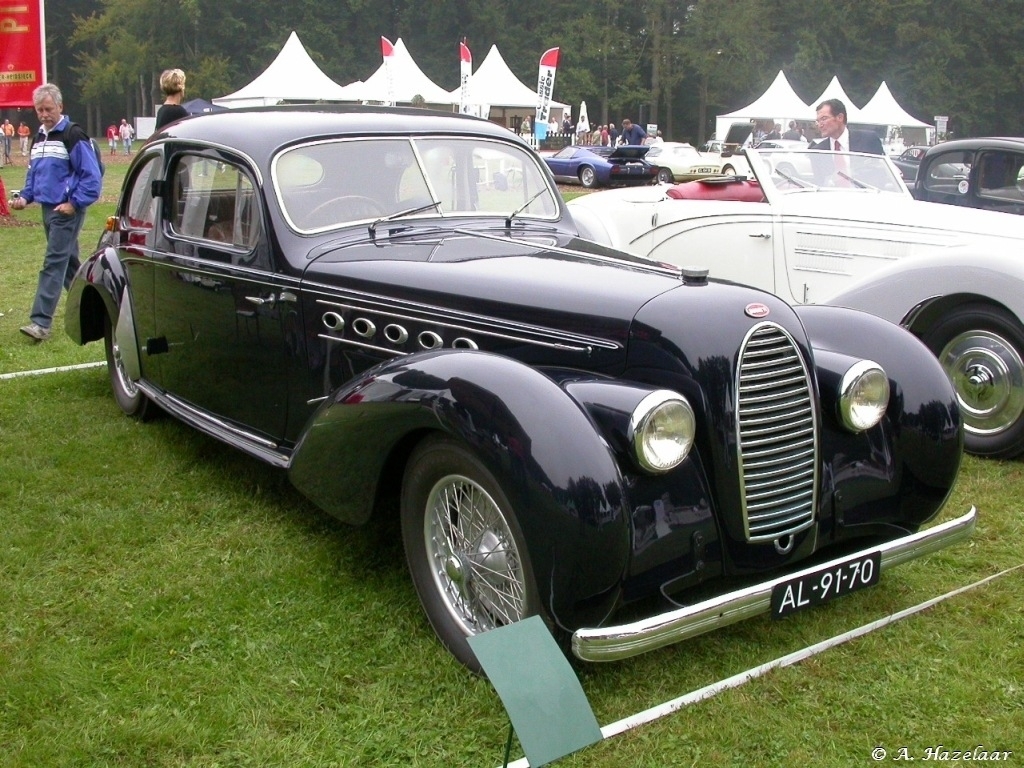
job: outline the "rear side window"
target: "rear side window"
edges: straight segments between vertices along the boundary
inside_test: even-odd
[[[978,171],[978,195],[1018,203],[1022,202],[1022,178],[1024,174],[1024,154],[1000,150],[980,152],[977,159]]]

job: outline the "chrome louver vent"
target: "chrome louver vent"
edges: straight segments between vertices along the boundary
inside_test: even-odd
[[[747,540],[752,542],[773,541],[804,529],[812,524],[816,505],[817,471],[817,418],[808,370],[791,337],[774,323],[763,323],[754,327],[748,335],[741,350],[738,371],[738,415],[737,422],[742,506]]]

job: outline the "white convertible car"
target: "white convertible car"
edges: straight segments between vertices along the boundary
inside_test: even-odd
[[[881,156],[817,151],[746,150],[753,178],[733,177],[598,193],[576,198],[568,204],[582,236],[662,262],[708,270],[711,276],[768,289],[793,304],[825,303],[862,309],[901,325],[922,339],[936,353],[953,382],[963,410],[966,450],[979,455],[1007,458],[1024,452],[1024,217],[913,200],[891,160]]]

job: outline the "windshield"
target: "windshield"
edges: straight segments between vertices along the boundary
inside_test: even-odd
[[[505,218],[519,210],[517,218],[555,219],[558,214],[557,194],[542,171],[535,154],[517,145],[471,137],[338,139],[290,147],[276,157],[271,168],[276,195],[290,225],[301,233],[315,233],[359,222],[370,222],[389,217],[485,216]]]
[[[763,188],[772,188],[784,194],[812,191],[853,191],[895,194],[906,196],[910,194],[897,169],[887,157],[872,154],[835,152],[817,150],[759,149],[746,151],[751,168]]]

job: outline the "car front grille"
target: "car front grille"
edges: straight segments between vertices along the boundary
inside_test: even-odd
[[[817,416],[808,370],[791,336],[775,324],[766,322],[755,326],[748,334],[741,349],[738,371],[738,416],[737,420],[742,509],[747,540],[751,542],[775,541],[809,527],[813,523],[817,492]]]

